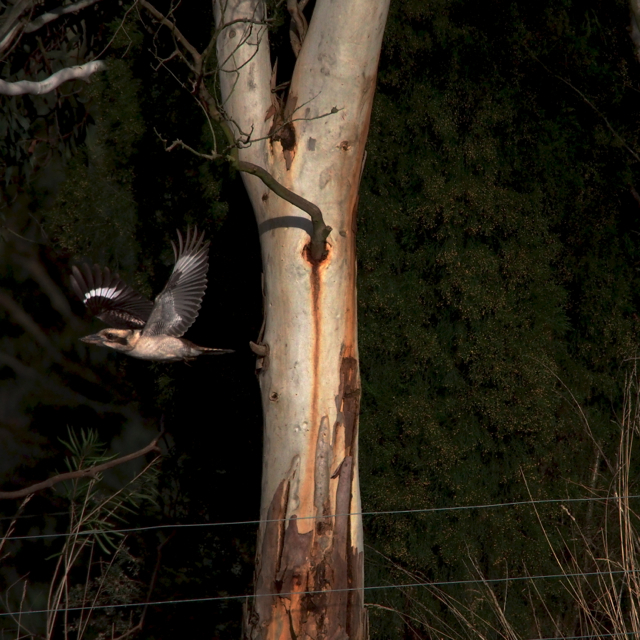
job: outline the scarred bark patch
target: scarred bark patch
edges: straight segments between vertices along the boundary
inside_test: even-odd
[[[344,416],[345,440],[345,449],[347,454],[351,454],[354,441],[359,413],[360,395],[360,390],[358,374],[358,362],[356,358],[352,357],[343,357],[341,364],[340,379],[340,395],[342,399],[342,403],[341,410]]]
[[[255,594],[276,594],[276,576],[279,569],[285,534],[284,528],[290,481],[286,479],[279,484],[267,513],[268,522],[264,524],[264,532],[261,546],[256,557],[255,580]],[[244,614],[245,623],[244,627],[247,637],[256,638],[260,637],[260,632],[270,624],[276,596],[262,596],[254,599],[247,607],[245,603]]]
[[[265,522],[259,562],[256,573],[256,598],[245,620],[245,638],[253,640],[364,640],[367,636],[367,621],[363,601],[363,554],[352,537],[352,525],[353,491],[360,391],[357,358],[343,354],[340,363],[340,387],[336,398],[337,420],[331,429],[326,415],[320,418],[314,443],[314,465],[312,477],[313,505],[316,519],[314,527],[303,526],[304,533],[300,532],[298,518],[295,514],[285,522]],[[271,502],[267,516],[269,520],[285,518],[296,490],[292,484],[295,474],[290,471],[288,479],[281,482]]]

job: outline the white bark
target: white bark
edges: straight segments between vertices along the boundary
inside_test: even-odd
[[[32,0],[18,0],[11,9],[6,12],[3,16],[3,23],[0,29],[0,52],[4,51],[11,44],[13,40],[20,31],[24,23],[19,19],[32,5]]]
[[[8,16],[2,16],[5,20],[3,27],[0,31],[0,53],[8,48],[22,31],[26,33],[31,33],[39,29],[43,26],[63,15],[75,13],[101,0],[81,0],[74,4],[58,7],[42,14],[32,21],[28,22],[21,18],[28,10],[32,10],[36,3],[31,0],[22,0],[14,5]]]
[[[270,197],[265,206],[258,206],[268,305],[265,341],[270,347],[270,366],[261,378],[265,423],[275,427],[266,433],[264,495],[273,495],[280,478],[287,477],[291,461],[298,456],[301,473],[313,473],[315,446],[309,447],[310,441],[315,443],[322,418],[326,416],[332,428],[339,419],[337,406],[341,357],[350,356],[357,360],[355,280],[355,209],[386,6],[367,2],[332,3],[318,2],[294,72],[289,100],[303,106],[293,117],[314,118],[338,106],[339,113],[319,120],[303,120],[295,123],[297,146],[291,169],[287,171],[276,144],[271,159],[271,170],[280,182],[320,207],[329,226],[334,230],[329,238],[330,256],[315,271],[302,252],[309,239],[310,225],[307,216],[288,203]],[[312,494],[294,495],[287,508],[287,517],[315,515]],[[301,532],[311,530],[316,523],[311,520],[298,524]],[[360,530],[353,530],[351,539],[361,541]],[[331,473],[342,460],[332,460]],[[271,400],[273,392],[278,394],[278,402]],[[309,487],[302,477],[295,481]],[[368,31],[364,25],[376,25]],[[359,512],[359,503],[351,506]]]
[[[218,62],[220,66],[220,90],[223,97],[222,110],[232,119],[230,124],[236,138],[251,133],[251,140],[259,140],[242,149],[239,154],[241,160],[254,163],[266,169],[270,166],[267,136],[271,124],[266,118],[271,102],[270,76],[271,68],[266,26],[254,23],[265,18],[264,4],[258,0],[213,0],[217,28],[221,29],[217,44]],[[255,211],[255,202],[259,202],[266,188],[258,178],[242,174]],[[225,7],[224,15],[221,10],[220,3]]]
[[[63,15],[71,13],[75,13],[96,3],[101,0],[81,0],[81,1],[68,5],[59,7],[51,10],[40,15],[34,20],[26,25],[24,29],[25,33],[31,33],[39,29],[45,25]]]
[[[355,272],[355,222],[359,184],[388,2],[318,0],[292,78],[285,116],[292,115],[295,143],[285,152],[280,142],[258,141],[239,151],[240,159],[263,166],[282,184],[321,208],[326,224],[332,227],[326,259],[314,263],[306,252],[312,227],[308,215],[278,197],[251,175],[244,178],[259,226],[265,281],[265,330],[263,342],[269,349],[259,374],[264,416],[264,445],[261,519],[287,518],[286,524],[261,526],[256,573],[256,594],[282,592],[283,598],[256,598],[247,624],[247,634],[255,638],[321,637],[360,638],[367,634],[361,593],[336,590],[363,587],[361,517],[331,517],[360,511],[357,454],[357,418],[360,390],[358,364]],[[238,129],[256,139],[267,135],[272,120],[264,121],[271,105],[269,56],[265,33],[254,25],[236,23],[222,31],[217,47],[224,107]],[[255,0],[228,0],[225,14],[217,10],[217,24],[262,16],[262,3]],[[301,593],[307,591],[323,590],[322,596],[312,596],[313,607]],[[323,117],[336,106],[339,112]]]
[[[47,93],[55,89],[64,82],[71,80],[79,79],[87,81],[93,73],[106,69],[106,64],[101,61],[94,61],[88,63],[63,69],[53,74],[48,78],[39,82],[29,81],[7,82],[0,79],[0,95],[22,95],[27,94],[38,95]]]

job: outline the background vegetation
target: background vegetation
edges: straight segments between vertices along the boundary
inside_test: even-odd
[[[633,365],[638,337],[640,251],[638,241],[639,68],[628,33],[629,9],[623,1],[524,2],[505,0],[475,6],[461,0],[408,0],[393,2],[382,55],[360,203],[358,240],[361,358],[363,385],[361,463],[364,510],[374,511],[466,506],[546,499],[620,495],[623,475],[627,493],[636,493]],[[66,87],[54,98],[14,98],[0,104],[8,136],[0,136],[4,180],[0,274],[1,441],[4,488],[19,487],[62,467],[67,428],[95,427],[112,452],[127,450],[167,428],[169,454],[161,461],[154,494],[127,517],[131,525],[250,520],[257,517],[261,459],[259,398],[247,341],[256,337],[261,323],[260,262],[256,229],[238,177],[183,152],[165,153],[158,134],[207,149],[207,129],[193,97],[147,54],[153,37],[131,12],[122,30],[116,8],[98,5],[68,23],[97,51],[112,39],[109,69],[86,85]],[[626,565],[616,501],[366,516],[368,585],[489,579],[497,582],[369,592],[372,638],[431,637],[568,637],[629,631],[635,587],[618,580],[621,628],[598,609],[597,582],[582,578],[582,600],[561,579],[500,583],[500,579],[604,570],[598,559],[608,554],[616,570]],[[171,267],[170,237],[188,224],[198,224],[212,240],[209,290],[192,340],[239,351],[234,356],[181,365],[153,365],[82,348],[83,312],[68,286],[69,265],[86,259],[110,265],[147,294],[160,290]],[[152,601],[249,593],[255,530],[254,526],[129,534],[118,582],[132,594],[156,574]],[[18,610],[27,578],[23,608],[42,608],[61,540],[8,542],[1,572],[8,610]],[[151,607],[145,619],[145,636],[233,637],[239,634],[238,602]],[[13,535],[67,530],[68,512],[68,496],[51,491],[26,504]],[[17,79],[48,56],[26,37],[4,64],[3,77]],[[195,43],[209,39],[209,9],[177,8],[176,20]],[[272,49],[283,73],[291,62],[282,8],[277,7]],[[104,476],[105,490],[121,486],[136,468]],[[109,613],[96,612],[84,635],[97,638]],[[633,525],[633,501],[624,516]]]

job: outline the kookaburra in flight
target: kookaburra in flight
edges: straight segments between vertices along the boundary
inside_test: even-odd
[[[176,361],[192,359],[202,354],[219,354],[232,352],[232,350],[201,347],[181,337],[197,318],[207,284],[209,242],[204,243],[204,233],[198,237],[197,228],[192,232],[188,228],[185,241],[178,230],[178,247],[172,242],[175,258],[175,267],[166,285],[153,303],[135,291],[106,268],[102,269],[96,264],[92,269],[86,264],[82,265],[82,271],[73,265],[71,280],[72,287],[90,312],[112,327],[80,339],[87,343],[107,347],[137,358],[156,361]]]

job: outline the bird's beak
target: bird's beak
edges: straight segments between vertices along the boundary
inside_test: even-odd
[[[88,344],[103,345],[104,341],[103,336],[97,334],[93,334],[80,338],[80,340]]]

